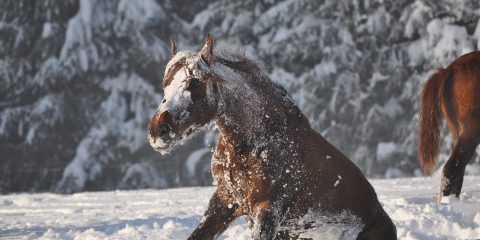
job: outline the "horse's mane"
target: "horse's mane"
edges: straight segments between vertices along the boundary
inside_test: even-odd
[[[287,111],[280,111],[275,114],[292,114],[298,116],[301,112],[285,89],[280,85],[269,78],[265,69],[265,65],[257,59],[246,56],[243,51],[223,49],[216,53],[216,62],[226,68],[233,70],[233,73],[220,68],[214,70],[219,70],[220,77],[221,81],[226,78],[233,80],[237,84],[226,84],[227,88],[248,100],[244,102],[245,106],[251,106],[248,111],[263,111],[260,107],[268,103],[272,109],[291,109]],[[260,114],[254,115],[254,117],[260,116]],[[268,115],[274,115],[272,112]],[[281,117],[287,117],[284,115]]]
[[[258,75],[266,72],[266,68],[262,61],[252,57],[247,57],[244,50],[240,49],[233,50],[231,49],[221,48],[223,49],[215,49],[215,61],[229,68],[246,75]],[[188,55],[184,54],[193,54],[194,52],[189,51],[185,51],[183,55],[179,56],[174,56],[174,58],[180,58],[172,63],[167,65],[165,71],[166,71],[166,75],[162,84],[163,88],[169,85],[173,78],[173,74],[175,74],[178,69],[182,67],[186,64],[185,59]]]
[[[266,68],[264,63],[258,59],[253,57],[247,56],[244,49],[229,49],[223,48],[225,49],[220,49],[216,51],[216,61],[228,67],[241,72],[248,74],[255,74],[262,73],[266,72]]]
[[[260,90],[262,95],[269,99],[285,100],[289,100],[283,103],[289,106],[293,105],[296,107],[291,98],[283,87],[277,83],[271,80],[267,74],[267,70],[264,63],[257,58],[246,56],[245,51],[239,49],[235,50],[227,49],[221,49],[216,52],[216,57],[215,61],[223,66],[232,70],[237,74],[244,75],[241,78],[243,82],[250,86],[251,91]],[[234,80],[235,76],[233,76]]]

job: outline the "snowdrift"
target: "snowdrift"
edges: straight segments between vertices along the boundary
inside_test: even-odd
[[[60,195],[47,193],[39,194],[16,194],[0,196],[0,239],[170,239],[185,239],[199,223],[214,188],[210,187],[158,190],[145,190],[77,193],[72,195]],[[396,225],[399,239],[478,239],[480,235],[480,176],[466,176],[463,191],[459,201],[455,198],[444,198],[438,206],[435,201],[439,178],[408,178],[389,180],[371,180],[380,200]],[[240,219],[233,223],[230,227],[219,239],[249,239],[249,231],[245,219]],[[324,239],[331,239],[327,235]]]

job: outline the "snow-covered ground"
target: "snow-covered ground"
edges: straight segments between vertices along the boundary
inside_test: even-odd
[[[197,225],[214,189],[208,186],[207,188],[186,188],[162,190],[147,190],[79,193],[71,195],[60,195],[48,193],[34,194],[16,194],[0,196],[0,239],[185,239]],[[386,180],[372,180],[381,202],[397,226],[399,239],[480,239],[480,176],[466,176],[461,200],[445,197],[437,207],[435,197],[438,187],[438,178],[413,178]],[[232,224],[219,239],[248,239],[249,234],[245,220],[241,219]]]

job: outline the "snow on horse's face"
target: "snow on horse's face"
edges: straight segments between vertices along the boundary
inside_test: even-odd
[[[174,41],[172,41],[172,58],[166,66],[163,82],[164,97],[159,107],[150,122],[149,129],[149,141],[151,146],[156,150],[163,154],[168,152],[176,142],[194,134],[202,127],[211,122],[215,116],[216,102],[212,92],[216,86],[211,81],[207,81],[209,68],[213,57],[213,39],[209,37],[204,47],[197,53],[186,51],[178,51]]]

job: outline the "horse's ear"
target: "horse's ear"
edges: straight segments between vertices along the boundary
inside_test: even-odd
[[[171,46],[171,53],[172,57],[178,53],[178,48],[177,50],[176,42],[174,37],[172,37]]]
[[[201,58],[209,65],[210,65],[213,59],[213,55],[214,39],[210,36],[212,35],[208,34],[206,43],[200,51]]]

